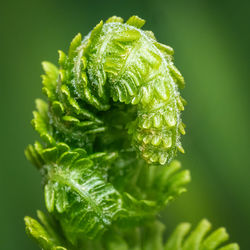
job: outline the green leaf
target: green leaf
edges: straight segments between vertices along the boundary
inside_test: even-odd
[[[48,219],[42,212],[38,211],[38,216],[42,222],[42,224],[41,224],[36,220],[30,217],[26,216],[25,219],[26,231],[29,236],[30,237],[35,240],[40,247],[45,250],[67,250],[67,249],[64,245],[63,241],[56,231],[55,225],[52,225],[50,221]]]
[[[69,58],[73,58],[74,54],[75,55],[77,47],[81,44],[82,37],[80,33],[78,33],[74,38],[71,43],[70,46],[69,51],[68,55],[69,53]]]
[[[50,100],[55,100],[56,96],[55,90],[56,88],[59,72],[56,66],[49,62],[45,61],[42,64],[42,66],[46,74],[44,75],[42,75],[43,89],[45,93]]]
[[[145,20],[144,20],[137,16],[131,16],[126,23],[129,25],[133,26],[137,28],[141,28],[145,23]]]
[[[136,198],[126,192],[120,192],[110,183],[104,178],[106,176],[105,172],[97,170],[98,165],[103,168],[108,162],[114,162],[117,156],[116,154],[96,153],[87,157],[85,151],[76,148],[74,151],[66,151],[59,157],[46,166],[48,173],[46,178],[45,193],[45,200],[48,211],[54,214],[59,221],[67,238],[72,244],[76,244],[81,235],[85,235],[89,238],[93,238],[105,231],[113,224],[125,225],[129,226],[139,224],[146,220],[151,219],[168,200],[178,195],[183,185],[187,183],[182,181],[182,176],[179,172],[175,173],[180,166],[177,162],[172,164],[169,168],[159,168],[155,165],[154,172],[155,177],[152,181],[151,185],[146,188],[151,189],[157,181],[160,182],[159,176],[163,176],[165,180],[156,191],[157,195],[152,195],[152,199],[143,199],[144,194]],[[55,151],[55,147],[47,150],[49,151]],[[161,171],[164,170],[164,175]]]
[[[165,246],[164,250],[213,250],[217,249],[221,250],[230,249],[235,250],[239,250],[239,246],[236,244],[230,244],[220,248],[219,247],[228,240],[229,237],[224,228],[220,228],[208,235],[208,233],[211,229],[211,224],[204,218],[198,225],[188,236],[186,236],[190,229],[190,224],[186,223],[180,224],[169,238]]]
[[[122,23],[123,23],[123,18],[115,16],[108,18],[106,22],[107,23],[115,22]]]

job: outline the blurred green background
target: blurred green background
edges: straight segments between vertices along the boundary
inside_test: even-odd
[[[159,41],[175,48],[175,63],[183,74],[187,83],[182,95],[189,101],[183,119],[187,125],[187,134],[184,139],[185,155],[180,157],[185,168],[189,168],[192,173],[192,184],[188,187],[188,192],[168,207],[161,216],[167,227],[167,233],[180,221],[189,221],[195,224],[202,218],[207,217],[213,224],[214,228],[222,225],[226,226],[231,236],[231,240],[239,242],[243,250],[250,249],[250,166],[249,162],[250,146],[249,126],[250,58],[249,47],[250,41],[249,22],[250,12],[250,3],[241,1],[220,1],[216,0],[204,1],[188,0],[179,1],[145,0],[107,1],[53,0],[11,0],[0,3],[0,35],[1,65],[0,69],[1,121],[0,214],[0,250],[37,249],[36,245],[25,236],[23,219],[25,215],[35,216],[36,209],[44,209],[39,172],[25,159],[23,152],[27,144],[33,142],[37,137],[30,125],[35,98],[42,97],[40,76],[42,72],[40,61],[47,60],[57,63],[57,49],[66,51],[71,40],[77,33],[87,34],[101,19],[105,19],[113,15],[119,15],[126,19],[134,13],[148,20],[145,29],[152,29]]]

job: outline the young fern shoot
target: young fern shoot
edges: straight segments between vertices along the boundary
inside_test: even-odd
[[[151,31],[142,30],[145,20],[133,15],[125,24],[122,18],[113,16],[104,23],[101,21],[84,39],[79,33],[72,41],[67,55],[59,50],[59,68],[48,62],[43,62],[43,91],[48,98],[48,103],[40,99],[35,102],[38,110],[34,111],[33,127],[39,134],[43,142],[37,142],[33,145],[29,145],[25,153],[27,157],[38,169],[42,175],[46,207],[50,215],[46,216],[39,211],[38,216],[42,224],[29,217],[25,218],[27,233],[36,240],[42,249],[157,249],[184,249],[214,249],[227,238],[225,231],[216,233],[202,243],[203,231],[199,228],[182,244],[183,238],[188,230],[180,226],[166,244],[162,243],[162,224],[155,219],[156,214],[171,200],[186,191],[185,186],[190,180],[189,170],[180,170],[180,162],[173,160],[178,150],[184,152],[180,140],[181,134],[185,134],[184,125],[181,119],[181,113],[184,109],[185,101],[180,95],[179,89],[184,87],[184,79],[173,63],[173,49],[158,42]],[[238,249],[238,245],[229,245],[221,250]]]

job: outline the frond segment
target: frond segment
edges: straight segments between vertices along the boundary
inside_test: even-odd
[[[211,231],[211,226],[210,222],[205,219],[204,218],[197,226],[187,237],[188,232],[189,233],[191,225],[188,223],[183,223],[178,226],[169,238],[163,250],[239,250],[239,246],[235,243],[229,244],[225,246],[220,246],[228,240],[229,236],[224,228],[220,228],[209,234],[210,229]]]
[[[66,250],[68,249],[64,247],[64,243],[65,244],[63,239],[57,231],[59,229],[57,226],[56,222],[49,218],[45,216],[43,212],[39,211],[37,211],[37,215],[40,220],[42,224],[41,224],[36,220],[28,216],[24,217],[26,227],[26,231],[30,238],[31,238],[37,242],[37,244],[42,248],[40,249],[49,250]]]

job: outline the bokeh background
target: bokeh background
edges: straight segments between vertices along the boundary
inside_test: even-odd
[[[1,118],[0,204],[0,249],[6,250],[23,249],[28,250],[37,249],[36,245],[25,236],[23,219],[25,215],[35,216],[36,209],[44,209],[43,198],[39,173],[24,157],[24,150],[27,144],[33,142],[37,137],[30,125],[35,98],[42,97],[40,76],[42,72],[40,61],[47,60],[57,63],[57,49],[66,51],[71,40],[77,33],[87,34],[100,19],[105,19],[113,15],[119,15],[126,19],[134,13],[148,20],[145,29],[153,30],[159,41],[175,48],[175,63],[186,79],[186,88],[182,92],[188,103],[183,119],[187,125],[187,134],[184,139],[186,154],[180,157],[185,168],[189,168],[192,173],[192,180],[187,193],[171,204],[161,216],[166,225],[168,233],[180,221],[189,221],[195,224],[202,218],[207,217],[213,224],[214,228],[222,225],[226,226],[232,241],[239,242],[243,250],[250,250],[250,167],[249,104],[250,55],[249,51],[250,39],[250,6],[248,2],[215,0],[204,1],[190,0],[165,1],[161,0],[128,0],[124,1],[114,0],[70,0],[8,0],[0,3],[0,86]]]

